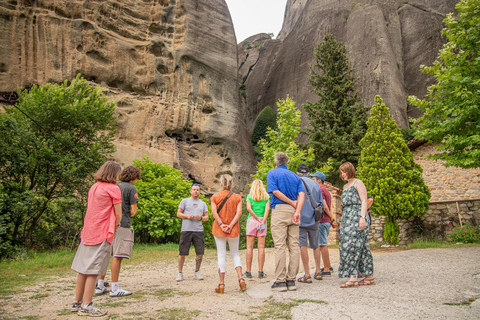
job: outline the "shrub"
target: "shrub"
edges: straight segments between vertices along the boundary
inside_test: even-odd
[[[478,226],[474,226],[469,223],[466,223],[462,226],[457,226],[447,232],[447,240],[452,242],[473,243],[480,241],[480,234]]]

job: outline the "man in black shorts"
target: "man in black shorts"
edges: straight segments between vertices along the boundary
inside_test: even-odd
[[[197,280],[203,280],[203,277],[200,273],[200,268],[204,252],[204,231],[202,221],[208,221],[208,208],[205,202],[199,199],[200,191],[200,186],[197,184],[193,184],[190,191],[191,197],[182,200],[178,208],[177,217],[182,219],[181,235],[179,245],[178,272],[176,279],[176,281],[180,281],[184,280],[182,271],[186,256],[189,255],[189,251],[192,241],[195,248],[196,256],[196,266],[194,275]]]

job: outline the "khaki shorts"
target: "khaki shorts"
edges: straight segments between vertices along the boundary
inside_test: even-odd
[[[110,259],[110,250],[111,246],[106,240],[100,244],[96,245],[85,245],[81,242],[78,248],[74,259],[72,264],[71,269],[79,273],[87,275],[105,275],[108,268],[109,263]]]
[[[115,232],[115,233],[111,248],[111,257],[118,257],[130,259],[132,252],[134,241],[134,228],[127,228],[119,227]]]

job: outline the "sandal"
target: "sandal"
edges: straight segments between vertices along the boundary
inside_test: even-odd
[[[301,277],[297,279],[298,282],[305,283],[312,283],[312,280],[310,275],[306,277],[306,276]]]
[[[220,283],[216,289],[215,287],[215,292],[220,294],[224,294],[225,285]]]
[[[322,276],[322,271],[319,271],[321,272],[315,273],[314,278],[314,279],[318,280],[322,280],[323,279]]]
[[[341,288],[358,287],[359,283],[358,285],[358,279],[357,281],[353,281],[349,280],[340,286]]]
[[[365,278],[358,282],[360,283],[357,284],[362,285],[375,285],[375,279],[373,278]]]
[[[243,277],[239,279],[239,286],[241,290],[241,291],[245,291],[246,289],[246,285],[245,280]]]

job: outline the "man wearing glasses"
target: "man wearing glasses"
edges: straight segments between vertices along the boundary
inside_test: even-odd
[[[189,254],[189,250],[192,242],[194,246],[196,254],[196,266],[194,275],[197,280],[202,280],[204,279],[200,272],[200,268],[204,252],[204,231],[202,221],[208,221],[208,208],[205,202],[199,199],[200,192],[200,188],[199,184],[193,183],[190,191],[191,197],[183,199],[180,204],[177,211],[177,217],[182,219],[181,235],[179,245],[178,273],[175,281],[180,281],[184,280],[183,275],[183,266],[185,261],[185,257]]]

